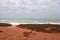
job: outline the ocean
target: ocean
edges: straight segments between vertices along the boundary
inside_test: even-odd
[[[49,24],[47,23],[52,24],[60,24],[60,20],[53,20],[41,19],[25,19],[13,18],[10,18],[6,19],[0,19],[0,23],[5,23],[18,24]]]

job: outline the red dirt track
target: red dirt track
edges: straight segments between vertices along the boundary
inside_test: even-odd
[[[60,40],[60,33],[47,33],[41,32],[37,32],[33,30],[32,33],[30,29],[24,29],[16,27],[0,27],[0,40]]]

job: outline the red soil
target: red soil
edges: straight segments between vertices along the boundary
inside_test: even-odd
[[[32,33],[30,29],[24,29],[16,27],[0,27],[0,40],[60,40],[60,33],[47,33],[41,32],[37,32],[33,30]]]

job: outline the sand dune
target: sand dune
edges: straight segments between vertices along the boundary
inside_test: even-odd
[[[40,32],[34,31],[36,30],[31,31],[31,29],[25,29],[27,28],[22,29],[24,28],[14,27],[1,27],[0,25],[0,40],[60,40],[60,33],[48,33]]]

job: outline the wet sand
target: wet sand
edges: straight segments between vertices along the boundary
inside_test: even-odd
[[[0,40],[60,40],[60,33],[51,33],[45,32],[47,33],[43,32],[40,32],[33,30],[25,28],[14,27],[12,26],[8,27],[4,27],[0,26]]]

